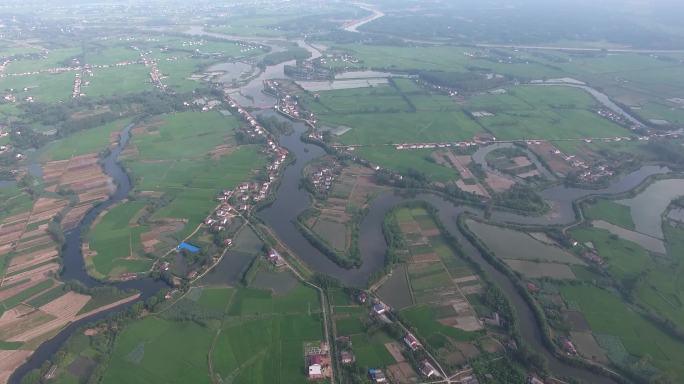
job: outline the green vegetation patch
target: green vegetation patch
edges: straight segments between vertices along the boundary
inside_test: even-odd
[[[430,181],[443,182],[455,181],[459,179],[459,174],[455,169],[437,164],[431,157],[431,150],[415,150],[399,151],[391,147],[364,147],[357,149],[358,154],[372,163],[399,173],[407,173],[411,171],[419,172],[425,175]]]
[[[216,342],[213,354],[213,363],[216,374],[222,378],[224,382],[265,383],[277,382],[286,383],[304,382],[305,378],[303,370],[304,342],[319,342],[322,338],[321,320],[319,315],[294,314],[267,318],[241,322],[239,324],[229,323],[224,327]]]
[[[169,321],[154,317],[148,317],[128,325],[118,336],[110,362],[102,380],[103,383],[210,383],[206,365],[207,358],[214,332],[193,322],[181,322]]]
[[[602,220],[627,229],[633,230],[635,229],[635,225],[632,219],[630,207],[610,200],[600,199],[595,203],[590,205],[585,208],[584,212],[587,218],[591,220]]]
[[[371,335],[363,334],[358,334],[351,337],[352,344],[357,363],[360,367],[371,368],[385,367],[395,363],[394,359],[385,346],[386,343],[395,341],[382,331],[378,331]]]
[[[5,309],[9,309],[34,296],[40,293],[49,289],[54,285],[54,280],[48,279],[31,287],[17,294],[6,299],[0,303]]]
[[[124,129],[131,121],[131,119],[120,119],[91,129],[80,131],[63,139],[52,142],[47,148],[43,158],[51,160],[64,160],[76,156],[102,151],[110,145],[112,135]]]
[[[97,253],[86,261],[93,266],[95,274],[112,277],[125,273],[146,271],[151,267],[152,259],[144,258],[144,252],[140,237],[141,234],[147,231],[150,227],[137,225],[133,220],[141,209],[145,206],[145,202],[127,202],[110,209],[90,231],[87,237],[89,241],[90,249]]]
[[[54,300],[63,295],[67,292],[61,284],[35,297],[26,303],[35,308],[40,307]]]
[[[400,314],[420,336],[424,337],[432,346],[438,348],[446,342],[446,338],[450,338],[456,341],[472,341],[478,338],[480,334],[479,332],[469,332],[447,326],[437,321],[437,316],[436,309],[430,306],[423,305],[419,305],[401,311]]]
[[[586,243],[590,242],[598,252],[600,256],[608,261],[608,267],[612,275],[618,279],[633,277],[641,273],[650,262],[650,257],[647,251],[636,244],[622,239],[605,230],[593,228],[579,228],[571,231],[573,238],[582,243]]]
[[[680,378],[684,377],[684,366],[678,363],[678,357],[684,353],[684,344],[663,331],[637,313],[629,309],[619,297],[605,290],[589,286],[563,286],[560,291],[565,299],[576,304],[581,310],[594,332],[619,337],[623,345],[629,353],[637,358],[647,357],[657,367]]]
[[[201,295],[197,301],[198,304],[211,310],[215,310],[220,311],[226,309],[233,294],[234,294],[235,290],[231,288],[205,288],[201,290]]]

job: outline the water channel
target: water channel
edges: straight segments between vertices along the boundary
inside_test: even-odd
[[[590,383],[612,383],[612,380],[563,363],[551,355],[542,344],[539,324],[525,301],[517,292],[508,278],[486,262],[475,248],[459,232],[455,222],[458,215],[467,212],[477,215],[484,215],[480,210],[464,205],[456,205],[434,194],[426,193],[408,197],[389,192],[382,194],[373,201],[366,216],[361,222],[359,244],[363,263],[360,268],[347,270],[338,266],[318,251],[302,236],[293,223],[297,216],[310,205],[310,195],[299,186],[302,170],[307,163],[326,154],[320,147],[302,142],[300,138],[307,128],[301,123],[293,123],[295,132],[280,137],[280,144],[289,150],[297,160],[285,169],[274,203],[258,213],[259,217],[274,230],[280,239],[315,271],[331,275],[346,284],[354,286],[364,286],[371,275],[383,267],[387,247],[382,232],[382,223],[385,216],[392,208],[403,202],[416,199],[425,201],[437,208],[442,222],[462,245],[464,249],[482,268],[487,275],[506,293],[520,320],[520,332],[530,347],[545,356],[553,373],[558,376],[568,376]],[[540,193],[550,204],[552,208],[545,216],[526,216],[500,211],[494,211],[489,219],[496,222],[508,222],[533,225],[568,224],[575,220],[572,202],[585,196],[617,194],[631,190],[653,175],[668,172],[666,168],[654,166],[646,166],[622,177],[606,188],[598,190],[585,190],[560,186],[544,190]],[[92,278],[87,274],[81,252],[81,239],[97,216],[104,210],[125,198],[131,190],[130,178],[116,160],[130,138],[131,125],[122,132],[120,142],[105,158],[103,164],[106,173],[116,181],[117,189],[110,199],[89,211],[77,228],[66,234],[66,242],[63,252],[63,280],[77,280],[89,287],[102,286],[106,284]],[[24,375],[33,368],[37,368],[52,357],[75,330],[86,323],[106,317],[110,313],[123,307],[119,307],[70,324],[56,336],[41,345],[26,363],[16,370],[10,379],[10,383],[19,383]],[[244,99],[253,101],[248,105],[269,108],[273,105],[273,98],[261,92],[262,80],[283,77],[282,68],[285,63],[268,68],[238,90]],[[143,279],[126,282],[107,284],[122,289],[136,289],[145,298],[157,292],[165,284],[149,279]],[[271,111],[263,111],[259,113],[284,118]]]
[[[311,204],[309,194],[300,187],[301,172],[307,162],[324,155],[324,151],[316,146],[300,141],[300,135],[307,129],[301,124],[296,122],[294,133],[281,137],[280,143],[296,156],[297,161],[286,169],[274,204],[259,213],[259,217],[274,230],[280,239],[315,271],[333,276],[345,284],[353,286],[364,286],[371,275],[383,267],[387,247],[382,231],[383,219],[390,210],[404,202],[414,200],[424,201],[437,208],[441,220],[449,232],[457,238],[464,250],[505,293],[516,311],[522,336],[532,349],[544,355],[552,372],[558,376],[573,377],[588,383],[613,383],[613,380],[564,363],[554,357],[543,345],[539,324],[530,308],[508,278],[488,263],[474,246],[467,241],[457,228],[456,217],[465,212],[483,217],[482,210],[464,205],[457,205],[435,194],[424,193],[413,196],[402,196],[393,192],[387,192],[376,197],[360,225],[359,246],[363,264],[358,269],[345,269],[332,262],[308,242],[297,229],[293,223],[297,216]],[[585,190],[561,187],[553,187],[541,192],[553,208],[548,214],[541,216],[526,216],[496,210],[489,219],[496,222],[508,222],[530,225],[571,224],[576,219],[571,203],[580,198],[592,195],[608,195],[626,192],[641,184],[650,176],[669,171],[663,167],[646,166],[619,179],[606,188],[598,190]]]
[[[118,157],[130,139],[132,123],[121,132],[118,145],[109,152],[102,162],[105,173],[112,177],[116,185],[116,189],[109,199],[91,209],[85,216],[77,227],[65,234],[65,243],[62,250],[62,263],[61,280],[66,281],[77,281],[90,288],[105,286],[112,286],[124,291],[133,290],[139,292],[143,300],[155,294],[161,289],[167,287],[165,283],[147,278],[115,283],[104,283],[89,276],[86,270],[84,259],[81,251],[82,239],[98,215],[108,208],[126,198],[132,187],[128,175],[118,162]],[[21,380],[30,370],[41,367],[44,362],[51,359],[73,332],[85,324],[102,319],[133,304],[131,302],[74,322],[69,325],[52,338],[40,345],[25,363],[16,370],[9,379],[9,384],[19,384]]]

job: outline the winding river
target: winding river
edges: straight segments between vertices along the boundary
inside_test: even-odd
[[[360,225],[359,242],[362,265],[357,269],[345,269],[332,262],[305,239],[293,223],[298,215],[310,205],[310,195],[299,186],[302,171],[306,163],[325,154],[320,147],[300,141],[300,135],[307,130],[302,123],[294,123],[294,133],[281,137],[280,143],[296,156],[297,161],[286,169],[274,203],[260,212],[259,217],[274,230],[280,239],[315,271],[333,276],[345,284],[353,286],[365,286],[370,276],[383,268],[387,246],[382,231],[383,219],[389,211],[401,203],[413,200],[425,201],[437,208],[441,220],[449,232],[456,237],[464,250],[505,293],[517,313],[521,334],[530,347],[545,356],[553,373],[562,377],[573,377],[588,383],[614,383],[613,380],[564,363],[553,356],[544,346],[539,324],[531,309],[509,279],[485,260],[479,252],[458,230],[456,219],[459,215],[466,212],[483,217],[484,213],[479,209],[465,205],[455,204],[435,194],[423,193],[412,196],[403,196],[394,192],[383,193],[374,200]],[[488,220],[501,223],[506,222],[529,225],[551,225],[570,224],[576,220],[572,204],[575,200],[592,195],[611,195],[626,192],[638,186],[651,176],[668,172],[667,168],[655,166],[647,166],[624,176],[603,189],[587,190],[557,186],[540,192],[553,208],[544,216],[525,216],[503,211],[494,211]]]
[[[487,263],[474,246],[468,242],[458,230],[455,219],[465,211],[482,217],[483,211],[464,205],[457,205],[435,194],[424,193],[409,197],[387,192],[377,197],[372,203],[367,214],[361,223],[359,243],[363,265],[357,269],[345,269],[338,266],[318,251],[302,236],[293,223],[297,216],[311,204],[310,195],[299,186],[303,168],[308,162],[326,154],[320,147],[302,142],[300,138],[307,128],[303,123],[293,123],[295,132],[280,137],[280,143],[296,157],[296,161],[285,169],[274,203],[258,213],[259,217],[274,230],[280,239],[315,271],[328,274],[351,286],[364,286],[371,275],[383,268],[387,246],[382,233],[382,223],[385,216],[392,208],[405,201],[418,199],[430,203],[438,209],[441,221],[462,245],[464,249],[482,268],[487,275],[506,293],[520,320],[520,330],[523,337],[532,348],[545,356],[553,373],[558,376],[574,377],[588,383],[612,383],[613,381],[585,370],[568,365],[556,359],[543,345],[539,325],[530,308],[507,277]],[[575,220],[572,202],[585,196],[618,194],[631,190],[646,180],[649,176],[669,172],[665,167],[647,166],[622,177],[606,188],[598,190],[587,190],[557,186],[542,191],[540,195],[550,203],[551,210],[543,216],[525,216],[503,211],[494,211],[489,219],[495,222],[537,225],[568,224]],[[77,228],[66,234],[66,242],[63,252],[63,280],[77,280],[89,287],[102,286],[106,284],[92,278],[87,274],[81,252],[81,239],[98,215],[104,210],[127,197],[131,189],[129,177],[117,161],[119,155],[130,139],[131,125],[122,132],[119,143],[105,158],[103,164],[106,173],[114,179],[117,185],[116,191],[108,200],[89,211]],[[16,370],[9,383],[19,383],[25,374],[51,358],[73,332],[83,324],[105,317],[118,307],[71,324],[54,337],[40,346],[26,363]],[[261,74],[239,89],[245,100],[252,100],[251,106],[270,108],[275,100],[261,92],[261,84],[263,79],[283,77],[282,64],[268,68]],[[140,291],[144,299],[164,287],[163,283],[143,279],[120,283],[108,284],[121,289],[134,289]],[[271,111],[263,111],[259,114],[267,114],[283,118]]]
[[[118,162],[118,157],[130,139],[132,123],[120,133],[119,143],[107,154],[102,163],[105,173],[112,177],[116,185],[116,189],[109,199],[91,209],[85,216],[76,228],[65,234],[65,243],[62,250],[62,263],[61,280],[66,281],[77,281],[90,288],[105,286],[112,286],[122,290],[134,290],[140,293],[143,300],[157,293],[161,289],[168,286],[165,283],[148,278],[115,283],[105,283],[93,278],[87,273],[81,247],[83,237],[100,213],[127,197],[132,187],[128,175]],[[9,380],[9,384],[19,384],[21,380],[30,370],[41,367],[44,362],[50,360],[72,334],[83,325],[105,318],[112,313],[131,306],[134,302],[130,302],[71,323],[52,338],[40,345],[26,362],[13,373]]]

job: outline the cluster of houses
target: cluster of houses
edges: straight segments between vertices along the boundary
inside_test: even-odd
[[[32,76],[42,74],[59,74],[69,72],[80,72],[84,70],[100,69],[104,69],[116,67],[121,67],[131,65],[142,64],[144,61],[124,61],[113,64],[98,64],[100,65],[89,64],[81,65],[81,62],[75,61],[73,65],[65,67],[57,67],[34,71],[30,71],[14,73],[4,73],[5,66],[11,62],[9,60],[2,63],[0,73],[0,78],[11,77],[19,77]]]
[[[201,97],[193,100],[191,105],[201,108],[202,112],[207,112],[212,110],[221,105],[222,103],[220,100],[204,98],[205,97]],[[186,102],[184,103],[187,107],[191,104]]]
[[[146,57],[142,59],[146,67],[150,67],[150,78],[153,85],[161,90],[166,89],[166,85],[162,83],[162,73],[159,71],[158,66],[156,61]]]
[[[249,43],[241,42],[236,42],[236,43],[240,48],[240,52],[242,53],[246,53],[256,49],[260,49],[263,50],[265,46],[261,45],[254,45]]]
[[[406,144],[399,144],[395,145],[395,149],[399,150],[418,149],[429,149],[444,148],[457,147],[464,148],[477,146],[479,144],[488,144],[484,142],[479,143],[475,141],[464,141],[462,142],[434,143],[428,143]]]
[[[217,232],[225,230],[231,223],[236,214],[234,208],[229,204],[229,200],[234,192],[229,190],[223,190],[216,199],[221,203],[217,209],[208,217],[205,219],[204,224],[208,226],[212,231]]]
[[[255,201],[262,201],[267,195],[272,182],[276,179],[278,173],[284,164],[288,154],[287,150],[277,144],[274,139],[257,121],[249,112],[240,106],[225,92],[225,97],[228,105],[240,115],[250,126],[244,129],[248,136],[254,139],[258,137],[266,139],[266,152],[269,157],[271,162],[267,167],[269,181],[262,184],[259,188],[258,194],[254,198]],[[249,200],[240,197],[244,201]]]
[[[601,266],[605,264],[605,260],[598,254],[596,250],[592,249],[583,253],[582,255],[586,260],[599,266]]]
[[[604,178],[614,175],[614,171],[603,165],[601,165],[594,167],[589,167],[583,164],[580,166],[583,168],[588,167],[586,169],[578,175],[578,179],[582,182],[587,183],[594,183]],[[572,162],[573,166],[574,166],[575,162]]]
[[[302,110],[296,97],[283,91],[278,82],[273,80],[266,80],[264,83],[264,91],[277,97],[277,102],[274,107],[275,111],[293,120],[302,121],[310,127],[315,130],[316,118],[314,114],[307,111]]]
[[[456,88],[448,87],[421,80],[418,80],[418,83],[422,86],[433,91],[448,95],[449,96],[453,97],[457,97],[459,94]]]
[[[605,108],[600,108],[596,110],[596,113],[600,116],[620,125],[627,125],[627,122],[625,118],[620,114],[618,114],[609,109]]]
[[[252,205],[264,200],[268,195],[271,185],[271,180],[263,183],[254,182],[248,183],[243,183],[238,186],[235,191],[233,200],[236,204],[240,212],[248,212]],[[275,179],[275,174],[273,174],[273,179]]]
[[[274,106],[275,110],[282,114],[283,114],[290,118],[295,119],[302,119],[302,113],[299,108],[297,99],[289,95],[284,95],[283,97],[279,98],[275,107]]]
[[[555,148],[550,150],[550,153],[561,157],[565,161],[569,163],[572,167],[581,169],[581,172],[577,174],[578,181],[585,183],[594,183],[604,178],[614,175],[614,171],[606,165],[599,164],[587,165],[584,160],[577,159],[575,155],[567,155]],[[583,139],[584,142],[591,143],[592,139]],[[537,144],[541,142],[535,140],[533,143]]]
[[[225,98],[231,108],[237,111],[237,112],[245,121],[249,123],[249,127],[245,130],[248,135],[253,138],[260,136],[266,138],[269,136],[267,132],[257,121],[249,112],[240,106],[230,97],[226,90],[225,94]]]
[[[84,85],[85,85],[81,77],[82,73],[77,73],[75,76],[72,92],[72,98],[76,98],[80,97],[84,95],[81,89],[83,84]]]
[[[334,63],[340,63],[349,64],[353,66],[358,65],[361,61],[357,58],[349,53],[345,53],[327,53],[318,58],[314,60],[314,64],[322,66],[328,66]]]
[[[337,171],[337,164],[331,165],[326,165],[318,167],[312,170],[308,177],[310,181],[317,193],[323,194],[327,194],[330,190],[335,180],[335,176]]]

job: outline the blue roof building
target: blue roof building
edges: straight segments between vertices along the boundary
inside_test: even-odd
[[[191,253],[198,253],[200,250],[200,248],[191,244],[185,242],[181,242],[177,247],[176,250],[179,251],[185,250]]]

